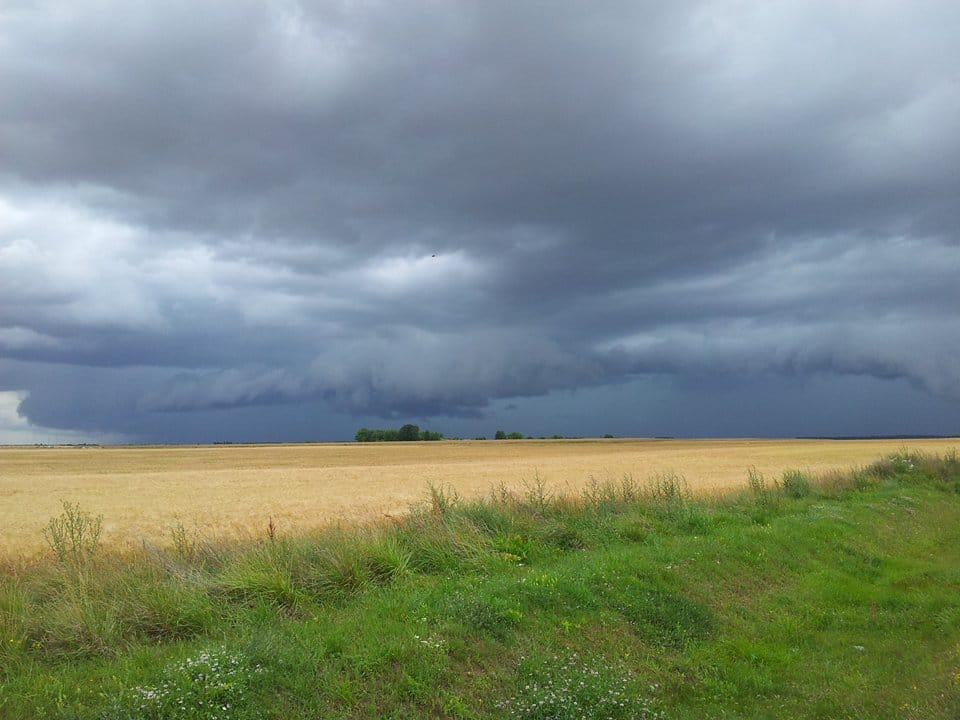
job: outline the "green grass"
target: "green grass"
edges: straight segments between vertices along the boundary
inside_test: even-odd
[[[693,499],[681,477],[662,475],[649,482],[594,483],[577,499],[552,494],[536,480],[519,494],[500,489],[484,502],[465,502],[444,488],[432,488],[427,502],[401,524],[299,537],[274,536],[247,545],[214,545],[172,529],[173,547],[114,557],[87,543],[75,554],[66,533],[45,562],[7,568],[0,576],[0,718],[33,718],[539,718],[960,718],[960,462],[955,454],[927,458],[904,451],[869,468],[818,478],[790,472],[774,483],[751,471],[741,493],[704,503]],[[51,528],[69,527],[82,540],[97,520],[70,506]]]

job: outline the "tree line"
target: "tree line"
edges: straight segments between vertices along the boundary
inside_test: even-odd
[[[443,433],[420,429],[417,425],[408,423],[398,428],[378,429],[360,428],[355,435],[355,441],[360,442],[428,441],[437,441],[445,438]],[[508,440],[533,439],[533,436],[526,436],[519,432],[506,432],[502,430],[496,430],[494,440]],[[566,436],[554,435],[549,438],[542,437],[539,439],[570,439]],[[487,440],[485,436],[473,438],[477,440]],[[603,438],[614,438],[612,434],[606,434]],[[454,437],[450,439],[458,440],[463,438]]]
[[[397,429],[378,429],[360,428],[356,433],[355,438],[356,442],[383,442],[406,441],[435,441],[443,439],[443,434],[425,429],[421,430],[418,425],[408,423]]]

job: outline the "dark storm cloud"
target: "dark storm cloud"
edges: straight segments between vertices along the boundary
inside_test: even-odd
[[[423,417],[437,414],[474,416],[491,398],[540,395],[559,387],[573,387],[601,379],[599,365],[564,351],[554,343],[516,332],[480,331],[454,336],[437,335],[411,328],[397,328],[378,336],[347,343],[321,354],[307,371],[298,376],[270,370],[242,373],[228,369],[211,377],[179,376],[146,402],[151,409],[175,410],[295,398],[317,393],[336,407],[357,414],[391,414]]]
[[[934,396],[960,398],[956,272],[960,265],[960,133],[960,10],[952,3],[462,3],[209,2],[115,3],[6,3],[0,20],[0,391],[30,392],[20,410],[42,425],[121,432],[147,415],[162,417],[214,408],[308,402],[363,416],[477,416],[491,401],[620,382],[636,375],[698,376],[829,375],[904,379]],[[100,368],[123,387],[112,405],[63,381],[78,367]],[[69,404],[43,389],[55,385],[74,398]]]

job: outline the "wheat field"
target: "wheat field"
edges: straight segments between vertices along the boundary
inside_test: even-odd
[[[772,480],[789,468],[815,473],[862,465],[902,448],[941,453],[958,446],[957,440],[864,440],[842,441],[741,439],[701,440],[586,440],[456,441],[399,443],[126,447],[0,447],[0,556],[28,556],[45,549],[42,528],[67,500],[94,514],[103,515],[103,542],[120,547],[144,541],[166,545],[176,524],[203,537],[263,536],[271,519],[279,533],[301,531],[333,524],[363,522],[402,515],[412,504],[425,500],[430,485],[450,487],[465,498],[484,495],[500,485],[519,490],[539,477],[551,492],[577,491],[591,480],[618,480],[628,474],[641,483],[658,473],[673,472],[682,475],[696,494],[744,487],[748,467],[754,466]]]

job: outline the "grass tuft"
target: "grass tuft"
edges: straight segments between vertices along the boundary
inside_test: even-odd
[[[648,487],[648,497],[656,514],[664,521],[680,532],[691,534],[705,534],[709,528],[709,521],[699,504],[693,500],[689,485],[683,476],[672,473],[662,473],[654,476]]]
[[[783,495],[793,499],[799,499],[807,497],[812,493],[812,487],[809,478],[800,470],[792,469],[784,472],[781,480],[778,484],[778,488]]]

